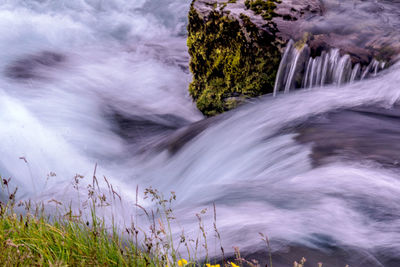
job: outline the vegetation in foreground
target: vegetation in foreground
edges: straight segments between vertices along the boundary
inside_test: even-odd
[[[137,249],[132,243],[122,239],[120,234],[114,228],[110,231],[96,215],[96,205],[93,201],[91,220],[86,222],[81,215],[74,215],[70,208],[63,215],[59,209],[53,217],[46,216],[44,204],[34,204],[30,202],[15,202],[16,189],[10,194],[9,187],[10,180],[2,179],[2,185],[9,195],[6,203],[0,203],[0,265],[5,266],[121,266],[156,266],[163,265],[156,258]],[[53,201],[57,206],[62,204],[53,199]]]
[[[0,203],[0,266],[166,266],[170,267],[177,266],[234,267],[245,266],[256,267],[260,266],[256,260],[248,261],[241,257],[239,249],[235,248],[235,260],[229,261],[225,260],[224,250],[221,245],[221,259],[219,264],[208,259],[207,236],[201,217],[205,210],[196,215],[199,221],[199,234],[197,240],[191,240],[185,237],[183,233],[177,242],[172,238],[171,223],[174,219],[170,203],[176,198],[172,191],[170,198],[166,200],[157,190],[150,188],[145,190],[144,195],[157,204],[158,208],[150,213],[136,203],[144,211],[151,223],[148,231],[137,227],[133,222],[131,227],[119,232],[115,226],[108,227],[103,219],[99,218],[97,211],[102,207],[111,205],[106,195],[99,187],[97,179],[94,174],[92,183],[87,186],[87,198],[84,202],[90,213],[89,218],[84,216],[84,212],[79,208],[76,215],[71,207],[53,199],[48,202],[48,206],[57,207],[49,213],[45,212],[45,203],[16,202],[17,188],[10,190],[10,179],[0,179],[1,183],[2,193],[8,195],[8,199]],[[108,198],[122,200],[105,178],[109,190]],[[188,258],[182,258],[178,251],[180,245],[185,245]],[[216,212],[214,204],[214,229],[216,238],[221,242],[216,223]],[[77,174],[74,178],[74,188],[78,190],[79,182],[84,177]],[[303,258],[300,262],[294,262],[294,267],[303,267],[307,259]],[[201,250],[205,251],[205,258],[200,259],[196,256]],[[267,236],[261,235],[264,240],[269,251],[269,242]],[[138,240],[141,231],[144,241],[140,244]],[[273,267],[270,253],[270,259],[269,266]],[[194,249],[189,243],[195,244]]]
[[[11,190],[10,179],[1,179],[2,193],[9,198],[0,204],[0,265],[5,266],[171,266],[194,266],[219,267],[221,264],[212,264],[207,258],[200,261],[196,256],[201,249],[207,249],[207,244],[201,244],[201,238],[206,239],[207,235],[201,220],[201,216],[205,211],[198,213],[200,229],[202,233],[196,241],[195,250],[191,249],[183,234],[178,244],[172,239],[171,222],[174,218],[172,213],[171,204],[176,198],[174,192],[167,201],[162,196],[157,190],[150,188],[145,190],[144,197],[150,199],[157,204],[158,208],[154,211],[149,212],[136,203],[145,213],[151,223],[148,230],[136,227],[134,223],[129,227],[121,231],[112,223],[111,228],[104,220],[98,216],[100,209],[111,205],[113,201],[121,201],[121,197],[106,180],[109,189],[107,194],[101,190],[94,175],[93,182],[87,186],[87,199],[83,200],[84,205],[77,209],[53,199],[46,204],[42,202],[38,204],[30,201],[24,201],[16,202],[17,188]],[[186,245],[189,258],[182,258],[177,251],[182,244]],[[73,186],[77,191],[84,176],[76,175],[73,180]],[[225,262],[224,265],[233,267],[240,266],[233,262]],[[138,242],[138,235],[144,241]],[[51,207],[51,211],[46,210],[47,206]],[[85,217],[85,213],[90,215]]]

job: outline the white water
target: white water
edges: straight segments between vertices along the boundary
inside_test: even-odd
[[[135,115],[174,114],[189,121],[199,120],[201,116],[189,99],[187,92],[187,85],[190,77],[187,71],[181,69],[180,64],[187,65],[187,55],[184,38],[179,36],[184,29],[184,17],[188,8],[185,2],[163,1],[164,8],[160,10],[152,8],[154,2],[138,1],[0,1],[0,36],[2,78],[0,82],[3,125],[1,132],[3,161],[2,175],[14,177],[24,183],[33,179],[38,188],[42,188],[43,178],[50,172],[55,172],[60,180],[69,179],[76,173],[84,174],[93,171],[95,162],[104,162],[101,166],[107,169],[122,162],[128,154],[123,140],[112,131],[113,125],[106,119],[110,110],[124,114]],[[33,78],[21,79],[9,79],[6,68],[20,59],[22,66],[45,51],[58,53],[65,57],[64,61],[54,66],[38,64],[27,70],[33,72]],[[18,158],[23,156],[27,159],[29,166]],[[33,188],[29,186],[22,189],[30,192]],[[157,12],[164,13],[161,19]]]
[[[187,68],[188,57],[185,44],[184,23],[190,1],[69,0],[65,1],[2,1],[0,3],[0,66],[2,70],[0,81],[0,156],[0,172],[3,177],[11,177],[23,196],[41,199],[61,198],[67,200],[76,196],[70,182],[76,173],[86,176],[89,184],[96,163],[98,177],[106,176],[117,188],[127,202],[123,209],[114,210],[114,215],[121,222],[130,219],[134,209],[128,204],[135,201],[136,184],[142,189],[150,185],[167,194],[171,190],[176,192],[178,199],[174,208],[182,227],[190,234],[196,229],[195,213],[216,201],[218,216],[218,225],[225,249],[231,252],[234,245],[254,251],[261,245],[258,232],[268,233],[275,250],[292,243],[313,247],[325,242],[321,236],[327,236],[335,245],[355,247],[373,254],[379,251],[395,257],[400,253],[399,213],[400,188],[398,172],[369,162],[344,160],[339,157],[330,158],[323,166],[313,166],[310,157],[312,150],[311,144],[301,144],[294,139],[298,134],[293,130],[286,132],[281,129],[307,121],[311,117],[339,108],[348,108],[366,104],[389,108],[399,99],[400,68],[396,65],[373,79],[338,87],[328,87],[265,98],[222,116],[174,154],[150,148],[154,143],[163,142],[174,130],[154,133],[154,128],[130,129],[132,135],[141,137],[141,142],[127,140],[121,136],[113,115],[116,112],[126,118],[138,118],[168,127],[177,128],[203,119],[186,93],[190,77]],[[52,65],[41,64],[37,57],[43,57],[43,51],[61,54],[66,59]],[[25,78],[18,78],[10,74],[10,67],[19,60],[21,66],[33,64]],[[361,207],[368,202],[370,209],[387,211],[391,219],[380,219]],[[211,212],[206,219],[206,224],[212,233]],[[180,119],[170,120],[160,115],[174,115]],[[50,172],[56,173],[55,177],[46,178]]]
[[[357,80],[362,80],[374,76],[385,67],[385,62],[380,62],[374,59],[366,66],[361,66],[360,63],[353,64],[349,55],[345,54],[341,55],[339,49],[331,49],[329,52],[323,51],[321,55],[316,57],[310,57],[310,49],[306,44],[300,48],[295,46],[294,42],[290,40],[285,49],[278,71],[274,91],[274,96],[282,89],[286,94],[291,90],[302,88],[306,88],[310,89],[314,87],[321,87],[325,85],[332,84],[339,86],[346,83],[352,83]]]

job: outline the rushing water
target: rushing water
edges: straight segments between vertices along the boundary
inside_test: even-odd
[[[306,88],[310,89],[314,87],[321,87],[325,85],[332,84],[339,86],[346,83],[352,83],[355,81],[364,79],[375,76],[385,67],[386,63],[377,61],[376,59],[372,59],[368,65],[362,67],[360,63],[353,64],[348,54],[341,55],[339,49],[335,48],[328,51],[323,51],[321,55],[314,58],[310,56],[310,50],[308,46],[297,47],[291,39],[287,45],[283,54],[281,62],[278,71],[273,95],[275,95],[282,89],[286,94],[291,90],[301,88]]]
[[[395,65],[371,79],[347,85],[317,88],[274,97],[268,96],[212,119],[204,119],[189,98],[187,89],[190,78],[185,40],[185,23],[190,1],[168,0],[40,0],[1,0],[0,5],[0,139],[0,172],[3,177],[11,177],[23,198],[74,200],[75,194],[70,182],[77,173],[84,175],[90,181],[97,162],[97,177],[105,175],[129,204],[112,211],[120,223],[132,217],[136,185],[143,189],[150,185],[164,192],[175,191],[178,197],[174,209],[181,225],[189,235],[197,233],[195,213],[216,203],[219,229],[224,247],[229,254],[236,245],[261,260],[265,260],[263,244],[258,233],[266,233],[270,238],[276,264],[288,264],[302,256],[336,266],[399,266],[400,244],[400,179],[399,175],[400,153],[400,112],[396,104],[400,96],[400,67]],[[204,217],[211,237],[213,215],[209,212]]]

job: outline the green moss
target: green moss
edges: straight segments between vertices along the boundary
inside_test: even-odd
[[[251,9],[253,11],[257,14],[262,16],[265,20],[271,20],[276,14],[275,12],[276,4],[282,2],[279,0],[245,0],[245,5],[247,9]]]
[[[308,32],[306,32],[302,35],[304,36],[294,44],[297,49],[302,49],[308,42],[312,37],[312,34]]]
[[[220,10],[223,11],[221,10],[225,10],[224,9],[227,5],[227,3],[222,3],[224,4],[221,4]]]
[[[236,3],[238,1],[236,0],[229,0],[228,3]]]
[[[188,39],[187,43],[191,57],[190,68],[193,74],[193,81],[189,87],[189,91],[193,98],[197,102],[197,106],[205,115],[210,116],[226,111],[234,107],[232,99],[254,97],[272,92],[275,79],[281,55],[274,36],[272,27],[269,31],[260,31],[245,15],[241,15],[242,25],[240,25],[238,20],[231,19],[227,15],[215,10],[210,13],[206,19],[201,19],[192,5],[189,14]]]

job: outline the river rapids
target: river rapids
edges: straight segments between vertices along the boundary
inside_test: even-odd
[[[18,198],[23,199],[78,201],[71,182],[76,174],[85,176],[89,185],[96,165],[96,177],[106,177],[124,199],[125,204],[108,208],[116,221],[123,224],[134,215],[137,185],[141,192],[150,185],[166,195],[173,190],[178,196],[173,208],[180,226],[189,235],[197,235],[198,224],[195,214],[206,207],[209,211],[203,217],[213,245],[213,202],[217,211],[217,223],[226,253],[231,254],[234,246],[239,247],[245,256],[258,259],[262,264],[268,261],[265,245],[259,237],[260,232],[269,236],[275,266],[289,266],[304,255],[314,267],[319,260],[329,266],[400,266],[400,89],[400,66],[395,64],[371,78],[349,84],[331,85],[264,96],[227,113],[206,119],[196,108],[187,91],[191,78],[186,42],[187,15],[191,1],[183,0],[0,0],[0,173],[3,178],[11,177],[13,185],[19,187]],[[151,209],[153,202],[140,200],[144,207]],[[379,15],[363,10],[372,16],[371,21],[379,20]],[[396,18],[391,9],[387,21]],[[378,1],[360,1],[374,6]],[[218,255],[217,249],[210,249]]]

